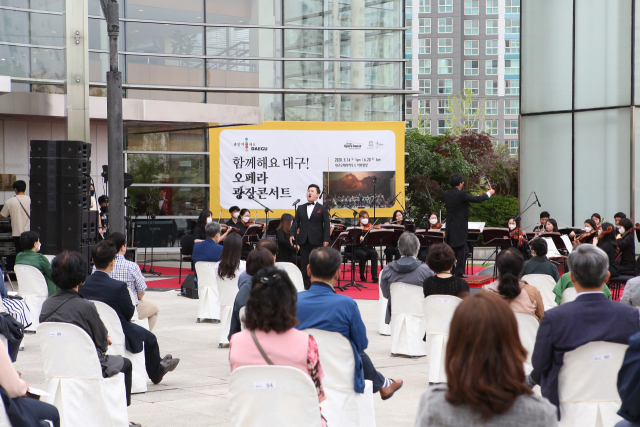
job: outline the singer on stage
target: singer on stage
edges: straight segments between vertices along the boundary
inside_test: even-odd
[[[455,276],[462,277],[466,277],[465,272],[465,267],[466,255],[468,252],[468,229],[469,203],[478,203],[489,199],[495,192],[493,189],[489,189],[487,193],[479,196],[473,196],[466,192],[461,190],[463,185],[463,178],[462,174],[456,173],[449,176],[449,182],[451,189],[444,192],[443,197],[447,212],[446,225],[445,242],[454,250],[456,258]]]
[[[318,185],[312,184],[308,186],[307,197],[308,202],[299,206],[296,211],[295,218],[292,224],[290,242],[293,247],[294,243],[294,236],[297,236],[298,245],[300,246],[301,270],[303,277],[305,289],[309,289],[311,284],[310,279],[307,273],[307,268],[310,252],[314,249],[321,246],[328,246],[330,241],[330,217],[329,210],[323,205],[317,202],[320,195],[320,189]]]

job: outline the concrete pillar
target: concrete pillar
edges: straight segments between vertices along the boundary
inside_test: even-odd
[[[66,48],[65,52],[66,84],[67,138],[71,140],[78,140],[90,142],[89,88],[88,32],[88,2],[84,0],[66,0],[65,25]]]

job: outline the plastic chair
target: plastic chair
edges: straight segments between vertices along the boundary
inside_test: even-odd
[[[189,263],[193,262],[192,256],[195,238],[193,235],[183,235],[180,239],[180,256],[179,279],[179,285],[181,282],[181,277],[182,261],[189,262]]]
[[[317,343],[322,367],[325,375],[322,384],[327,399],[321,403],[323,415],[327,421],[328,426],[355,427],[376,427],[373,395],[373,383],[365,379],[365,388],[362,394],[354,391],[355,360],[352,347],[349,341],[340,334],[317,329],[306,329],[305,332],[313,336]]]
[[[399,282],[395,282],[390,285],[391,302],[391,319],[390,326],[392,339],[391,352],[392,357],[398,354],[402,354],[414,357],[425,356],[427,353],[426,343],[422,340],[425,334],[424,314],[423,303],[424,296],[422,287]]]
[[[220,295],[219,299],[220,303],[220,324],[221,328],[219,344],[219,348],[229,344],[228,336],[229,334],[232,315],[233,307],[238,290],[238,283],[239,275],[238,274],[232,279],[225,279],[217,278],[217,282]]]
[[[556,285],[555,280],[550,275],[540,274],[532,274],[523,276],[521,280],[526,282],[530,285],[536,287],[541,293],[545,311],[546,311],[557,306],[555,299],[556,296],[553,291]]]
[[[16,264],[14,268],[19,287],[19,294],[27,305],[30,311],[32,319],[32,324],[25,330],[35,332],[39,323],[39,319],[42,306],[48,295],[48,289],[45,277],[37,268],[29,265]]]
[[[380,285],[382,274],[380,274],[378,279],[379,295],[379,301],[378,305],[379,315],[379,333],[382,335],[391,336],[391,329],[390,324],[385,323],[387,307],[388,303],[388,299],[384,297],[381,290]]]
[[[524,364],[525,374],[529,374],[533,369],[531,359],[535,344],[539,323],[536,318],[528,314],[522,313],[514,313],[518,324],[518,330],[521,343],[526,350],[527,354]]]
[[[561,414],[560,427],[577,426],[612,426],[622,419],[617,413],[621,405],[621,401],[616,384],[619,371],[628,345],[599,341],[595,341],[584,345],[564,354],[563,363],[558,376],[558,388]]]
[[[138,353],[131,353],[126,350],[125,342],[125,338],[120,320],[115,311],[108,305],[99,301],[92,301],[96,307],[102,321],[107,329],[112,343],[108,349],[107,354],[118,355],[128,358],[132,364],[132,393],[143,393],[147,391],[147,381],[146,364],[144,350]]]
[[[220,298],[217,281],[216,272],[216,263],[202,261],[195,264],[196,273],[198,278],[198,287],[199,307],[197,319],[197,323],[204,319],[220,320]]]
[[[446,347],[448,340],[450,323],[455,310],[462,300],[460,298],[450,295],[431,295],[423,299],[424,315],[426,335],[427,353],[427,359],[429,370],[429,383],[446,383],[445,362]]]
[[[245,314],[245,308],[244,306],[240,308],[239,313],[239,317],[241,325],[241,330],[247,330],[247,329],[242,319],[244,319],[243,318]]]
[[[57,255],[44,255],[51,264],[52,261],[56,256]]]
[[[231,416],[231,426],[236,427],[259,427],[268,426],[291,427],[305,426],[312,427],[320,427],[321,423],[320,408],[316,389],[310,377],[299,369],[287,366],[245,366],[236,369],[231,373],[229,383],[229,405]]]
[[[287,262],[275,262],[275,267],[279,268],[287,272],[288,275],[291,280],[299,293],[305,291],[304,286],[303,278],[302,274],[300,270],[295,264]]]
[[[39,325],[37,334],[44,361],[45,389],[50,395],[42,399],[48,403],[55,405],[59,412],[62,426],[71,427],[79,426],[88,427],[128,427],[128,417],[124,379],[124,375],[120,373],[110,378],[103,378],[102,371],[93,342],[87,333],[76,325],[54,322],[46,322]]]
[[[570,287],[568,288],[567,288],[563,291],[560,305],[570,302],[574,301],[575,300],[577,296],[577,292],[575,288],[574,287]]]

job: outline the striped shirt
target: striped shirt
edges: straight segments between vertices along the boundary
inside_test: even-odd
[[[114,269],[109,275],[112,279],[125,282],[133,294],[134,299],[134,303],[137,307],[139,301],[137,293],[145,291],[147,287],[144,277],[141,272],[140,268],[136,263],[126,260],[123,255],[119,254],[116,257]],[[96,269],[94,265],[93,269],[94,273]]]

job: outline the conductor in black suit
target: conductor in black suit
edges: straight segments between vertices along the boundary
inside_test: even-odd
[[[449,182],[451,189],[444,192],[443,197],[447,212],[446,225],[445,242],[454,250],[456,258],[455,276],[464,277],[466,256],[468,252],[468,231],[469,203],[478,203],[489,199],[495,192],[492,188],[488,192],[479,196],[474,196],[465,191],[461,191],[463,184],[463,178],[462,174],[456,173],[449,176]]]
[[[330,217],[329,210],[323,205],[317,202],[320,195],[320,190],[319,186],[315,184],[308,185],[307,196],[308,203],[302,204],[297,208],[296,213],[291,229],[290,243],[293,247],[295,235],[296,236],[300,247],[301,267],[305,289],[309,289],[311,282],[307,272],[307,266],[309,262],[309,256],[312,250],[321,246],[328,246],[330,241]]]

